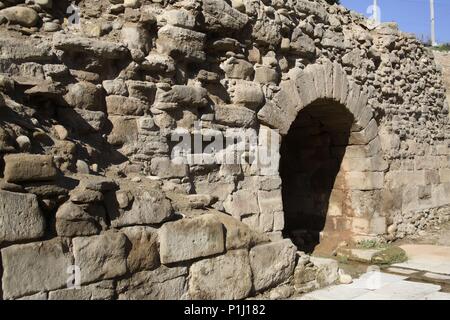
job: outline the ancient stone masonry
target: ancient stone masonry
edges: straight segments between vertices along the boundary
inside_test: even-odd
[[[323,0],[83,0],[72,5],[67,1],[30,0],[24,1],[0,0],[0,210],[1,298],[6,299],[240,299],[267,294],[287,297],[294,292],[305,292],[331,283],[337,279],[337,266],[304,254],[313,250],[331,253],[341,241],[354,242],[366,239],[394,240],[450,218],[450,131],[446,94],[431,52],[411,35],[400,32],[395,24],[387,23],[374,28],[362,17],[338,5],[329,5]],[[208,148],[210,143],[244,132],[251,133],[258,151],[238,148],[242,141],[219,148]],[[191,140],[201,137],[200,149],[187,147],[191,155],[176,154],[182,137],[188,134]],[[275,150],[270,166],[262,165],[260,152]]]

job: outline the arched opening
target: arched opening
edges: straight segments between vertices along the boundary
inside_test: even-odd
[[[281,147],[280,172],[282,180],[282,187],[283,207],[285,215],[285,236],[291,238],[300,250],[308,252],[331,252],[339,241],[348,238],[350,231],[345,213],[340,212],[338,217],[333,212],[333,202],[343,202],[345,197],[345,186],[344,179],[340,179],[341,162],[348,144],[354,117],[343,105],[331,100],[321,100],[313,103],[301,110],[292,124],[287,135],[283,139]]]

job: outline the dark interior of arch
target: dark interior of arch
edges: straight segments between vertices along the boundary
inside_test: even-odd
[[[328,247],[332,247],[340,232],[345,233],[345,222],[340,226],[336,224],[336,219],[327,219],[330,199],[350,135],[351,129],[354,119],[350,112],[343,106],[333,101],[317,101],[306,107],[299,112],[288,133],[283,139],[281,147],[280,173],[282,180],[282,193],[285,216],[285,225],[284,236],[291,238],[300,250],[307,252],[317,251],[320,246],[326,252]]]

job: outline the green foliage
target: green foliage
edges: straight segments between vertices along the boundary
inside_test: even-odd
[[[376,240],[362,240],[357,243],[357,247],[361,249],[375,249],[387,247],[385,243],[380,243],[380,241]]]
[[[332,5],[333,4],[340,4],[340,0],[326,0],[326,2]]]
[[[443,44],[438,46],[433,47],[432,49],[437,51],[446,52],[450,52],[450,43],[445,43],[447,44]]]
[[[407,260],[407,256],[405,251],[399,247],[393,246],[391,246],[375,254],[372,258],[372,263],[379,265],[388,265],[396,263],[400,263],[405,261]]]

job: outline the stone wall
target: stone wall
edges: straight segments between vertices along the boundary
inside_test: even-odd
[[[450,213],[450,161],[448,112],[442,80],[431,53],[413,36],[400,32],[395,24],[383,24],[374,28],[362,17],[339,6],[319,1],[238,0],[78,1],[69,18],[65,13],[69,2],[33,1],[0,1],[0,131],[1,177],[0,235],[3,299],[207,299],[220,298],[239,299],[263,293],[283,284],[294,283],[298,293],[335,281],[323,276],[324,268],[300,252],[319,239],[324,251],[331,252],[340,241],[356,241],[369,238],[392,240],[447,218]],[[206,142],[221,134],[228,137],[245,129],[257,137],[258,153],[231,148],[193,151],[203,161],[172,161],[178,135],[202,136]],[[263,166],[258,152],[269,148],[264,136],[269,132],[275,144],[282,142],[281,153],[272,154],[271,166]],[[242,159],[257,159],[232,163],[219,161],[228,155]],[[298,215],[303,222],[316,215],[319,222],[294,225]],[[68,289],[74,284],[82,289]]]

